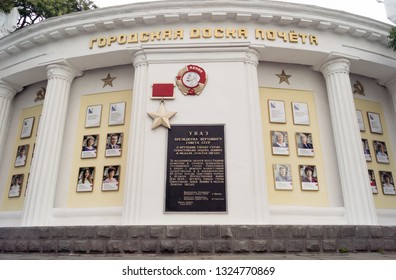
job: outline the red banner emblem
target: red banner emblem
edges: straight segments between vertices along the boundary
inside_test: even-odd
[[[207,77],[206,73],[204,69],[196,65],[188,65],[181,69],[178,73],[176,80],[176,84],[181,92],[185,95],[199,95],[203,90],[207,82]]]

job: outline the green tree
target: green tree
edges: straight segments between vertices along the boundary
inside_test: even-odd
[[[96,9],[97,7],[92,0],[88,0],[1,0],[0,11],[6,12],[10,12],[13,7],[19,7],[20,16],[18,20],[18,30],[24,27],[38,22],[51,17],[60,16],[65,14],[87,10]]]
[[[390,32],[388,36],[388,37],[390,40],[388,44],[389,49],[390,48],[394,51],[396,51],[396,28],[394,27],[393,27]]]

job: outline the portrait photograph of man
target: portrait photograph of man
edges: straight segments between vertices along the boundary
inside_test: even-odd
[[[105,156],[108,157],[121,156],[122,150],[123,133],[108,133],[107,136],[106,149]]]

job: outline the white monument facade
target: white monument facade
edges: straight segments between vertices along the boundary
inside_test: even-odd
[[[319,7],[274,1],[211,0],[195,1],[173,0],[111,7],[51,18],[0,38],[0,196],[0,226],[82,225],[291,224],[396,225],[396,193],[394,189],[396,173],[396,53],[387,48],[390,25],[356,15]],[[2,28],[9,28],[3,17]]]

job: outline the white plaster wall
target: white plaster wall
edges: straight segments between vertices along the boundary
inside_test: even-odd
[[[251,166],[253,149],[250,145],[250,127],[248,99],[246,91],[247,87],[243,62],[202,62],[197,65],[204,68],[208,76],[208,83],[201,95],[197,96],[184,96],[175,88],[176,99],[172,101],[166,101],[166,110],[178,112],[171,120],[171,124],[225,124],[226,185],[228,213],[217,214],[213,213],[208,214],[180,213],[164,213],[167,140],[167,129],[163,128],[151,130],[152,120],[147,116],[143,118],[145,125],[145,146],[142,152],[145,156],[142,192],[142,204],[140,222],[146,224],[198,224],[207,223],[211,224],[254,223],[255,215],[263,215],[255,212],[253,175]],[[149,66],[149,84],[157,82],[173,82],[177,73],[186,64],[177,63],[173,64],[157,64]],[[149,100],[148,92],[146,106],[148,112],[155,111],[159,108],[159,101]]]

